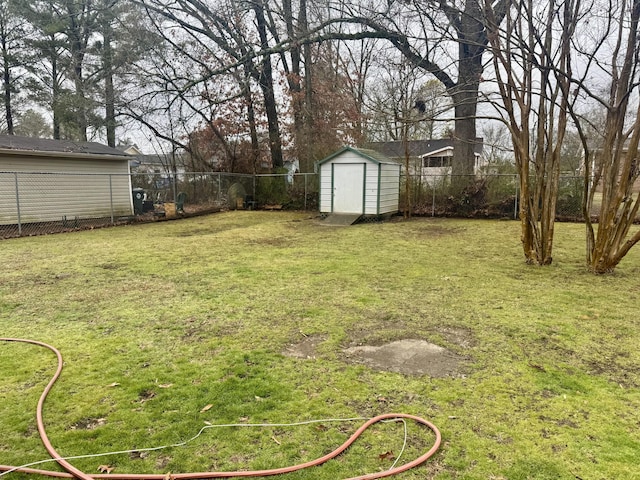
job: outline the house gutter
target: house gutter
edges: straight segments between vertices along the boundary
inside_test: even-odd
[[[120,161],[128,161],[133,159],[136,157],[124,154],[120,155],[73,152],[43,151],[7,149],[0,148],[0,156],[35,157],[66,159],[84,159],[97,160]]]

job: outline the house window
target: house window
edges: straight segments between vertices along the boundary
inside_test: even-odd
[[[451,167],[451,156],[432,156],[430,157],[425,157],[423,160],[423,167],[430,167],[428,168],[437,167]]]

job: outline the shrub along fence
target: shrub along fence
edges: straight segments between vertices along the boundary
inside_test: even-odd
[[[34,173],[0,172],[0,238],[43,234],[136,222],[155,221],[171,217],[189,216],[229,209],[282,209],[318,211],[318,174],[294,174],[244,175],[219,172],[209,173],[135,173],[123,176],[106,174],[74,175]],[[518,218],[519,185],[517,174],[475,176],[466,180],[453,178],[449,175],[428,175],[402,176],[400,186],[400,210],[415,215],[478,218]],[[557,213],[558,220],[582,221],[581,208],[583,177],[561,177]],[[457,196],[452,194],[452,183],[467,185]]]
[[[402,211],[409,209],[413,215],[444,216],[478,218],[518,218],[519,186],[519,179],[517,174],[489,174],[480,176],[454,178],[450,175],[416,175],[403,177],[400,194]],[[582,221],[582,197],[584,186],[584,178],[579,176],[562,176],[559,181],[559,188],[556,212],[557,219],[563,221]],[[466,185],[459,193],[453,194],[452,184]]]
[[[131,174],[132,187],[144,190],[146,202],[160,207],[168,202],[179,202],[184,205],[185,212],[199,212],[210,208],[225,209],[248,209],[259,208],[313,210],[317,208],[317,174],[269,174],[251,175],[217,172],[213,173],[180,173],[175,175],[157,174]]]

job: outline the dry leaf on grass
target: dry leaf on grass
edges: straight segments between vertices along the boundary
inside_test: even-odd
[[[109,387],[115,387],[120,386],[120,383],[116,382],[114,382],[106,386]]]
[[[101,465],[96,469],[100,472],[109,474],[116,468],[109,465]]]
[[[546,372],[546,369],[542,366],[537,364],[529,363],[528,365],[532,368],[536,369],[543,372]]]
[[[382,460],[394,460],[395,458],[395,457],[392,451],[387,451],[387,452],[380,454],[379,455],[379,459]]]
[[[129,456],[132,459],[143,459],[149,456],[149,452],[144,451],[140,452],[138,451],[134,451],[130,453]]]
[[[156,393],[152,390],[146,390],[144,391],[139,393],[138,397],[138,402],[140,403],[144,403],[149,400],[155,397]]]
[[[200,413],[203,413],[211,409],[214,406],[211,404],[209,404],[207,405],[200,410]]]

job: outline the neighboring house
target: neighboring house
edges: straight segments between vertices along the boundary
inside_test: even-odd
[[[129,157],[119,150],[97,143],[64,141],[5,135],[0,135],[0,224],[6,225],[58,221],[72,219],[128,216],[133,214],[132,195],[129,171]]]
[[[145,189],[146,199],[152,200],[156,202],[162,202],[173,198],[173,178],[175,174],[176,180],[183,180],[187,171],[189,172],[194,171],[186,166],[189,159],[188,154],[183,152],[172,154],[144,154],[134,145],[118,147],[124,152],[131,155],[130,165],[133,186]]]
[[[130,161],[130,165],[132,173],[140,173],[159,174],[167,177],[171,173],[184,174],[187,170],[185,164],[186,156],[182,154],[177,154],[174,156],[170,154],[150,155],[139,153],[134,155]]]
[[[122,144],[117,146],[117,150],[118,149],[131,156],[142,155],[142,152],[136,144]]]
[[[320,212],[324,213],[347,214],[355,214],[371,216],[397,213],[399,208],[400,172],[401,167],[399,163],[373,150],[355,148],[346,146],[317,163],[319,174],[320,196]]]
[[[375,150],[400,163],[404,166],[408,154],[409,160],[409,172],[413,175],[422,175],[428,182],[430,177],[436,177],[450,175],[454,147],[452,139],[438,139],[434,140],[421,140],[385,142],[374,142],[367,145],[368,148]],[[477,175],[485,165],[482,156],[483,140],[478,138],[474,150],[475,161],[474,170]]]
[[[592,174],[596,171],[598,160],[599,162],[598,156],[602,154],[602,150],[595,148],[592,151],[591,166],[591,170]],[[623,164],[626,160],[626,158],[629,154],[628,147],[625,145],[622,150],[622,153],[620,161],[621,163],[619,169],[618,180],[622,174]],[[640,175],[635,180],[633,184],[633,192],[640,192]],[[584,175],[586,170],[583,156],[581,164],[579,170],[579,175]],[[596,189],[597,192],[603,192],[603,181],[601,180],[597,186]],[[634,164],[640,162],[640,158],[636,157]]]
[[[190,158],[188,154],[182,151],[173,153],[151,154],[144,154],[136,144],[127,144],[125,145],[119,145],[117,148],[124,153],[131,156],[130,165],[132,173],[147,173],[160,174],[165,176],[171,173],[183,174],[188,171],[192,172],[194,168],[186,168],[190,163]]]

